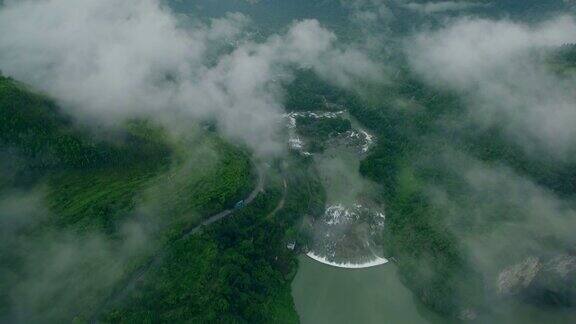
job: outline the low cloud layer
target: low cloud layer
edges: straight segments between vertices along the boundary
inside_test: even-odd
[[[566,257],[572,252],[576,243],[572,230],[576,225],[576,209],[573,200],[561,198],[549,190],[502,164],[489,164],[453,151],[438,154],[436,163],[440,165],[448,165],[453,172],[459,176],[458,183],[431,183],[428,187],[429,197],[436,208],[442,211],[445,218],[445,229],[456,237],[470,264],[483,279],[483,291],[470,291],[465,285],[459,288],[464,295],[476,294],[485,296],[485,305],[496,312],[482,316],[499,318],[506,323],[505,317],[516,318],[523,315],[525,310],[520,310],[516,307],[510,307],[510,297],[515,296],[517,302],[528,295],[503,293],[507,284],[500,281],[501,277],[509,267],[531,259],[544,262],[559,257]],[[523,284],[517,284],[514,280],[522,279],[523,273],[519,272],[509,276],[510,283],[519,291],[532,283],[530,278]],[[557,297],[563,295],[555,287],[565,285],[567,281],[558,280],[548,282],[549,294]],[[545,317],[555,314],[551,309],[540,309],[533,315],[542,316],[541,321],[550,321]]]
[[[0,317],[0,322],[13,323],[48,322],[60,322],[78,315],[90,314],[101,298],[109,293],[113,286],[119,282],[133,259],[153,249],[150,234],[143,225],[133,222],[128,222],[122,225],[115,240],[96,232],[80,234],[75,231],[66,229],[38,230],[50,223],[50,213],[45,203],[46,192],[43,187],[30,191],[4,192],[0,197],[0,258],[3,263],[0,269],[0,279],[2,310]]]
[[[341,0],[344,6],[350,9],[351,13],[351,17],[354,21],[369,24],[379,23],[383,20],[388,20],[393,19],[393,15],[390,9],[386,0]]]
[[[409,40],[407,47],[409,62],[414,71],[432,85],[458,92],[465,100],[475,125],[483,127],[498,126],[503,128],[511,140],[521,145],[530,153],[545,154],[558,159],[571,159],[576,142],[576,128],[572,126],[576,120],[575,78],[553,72],[544,55],[562,44],[576,42],[576,22],[572,17],[564,16],[533,26],[507,21],[497,21],[465,18],[449,22],[440,29],[421,33]]]
[[[500,279],[506,268],[533,258],[543,264],[556,257],[568,255],[576,243],[570,230],[576,226],[576,211],[573,198],[559,194],[553,182],[558,181],[556,172],[575,162],[576,142],[576,129],[572,126],[576,121],[576,76],[552,58],[561,45],[576,42],[576,22],[571,16],[560,16],[539,24],[467,17],[443,20],[442,25],[432,30],[423,30],[405,41],[408,63],[413,72],[430,86],[457,96],[460,100],[461,113],[451,111],[450,122],[437,125],[466,129],[455,134],[480,134],[488,130],[492,140],[476,146],[484,150],[479,159],[470,155],[478,152],[456,144],[451,149],[435,151],[429,164],[436,168],[445,167],[449,172],[446,178],[429,182],[427,186],[430,202],[444,214],[446,230],[455,236],[470,262],[484,281],[484,292],[478,294],[487,297],[486,304],[497,313],[518,316],[519,312],[503,302],[511,296],[501,292],[506,286]],[[480,159],[498,159],[499,139],[514,144],[503,149],[513,157],[488,162]],[[527,155],[517,154],[515,148],[523,148]]]
[[[576,242],[572,230],[576,224],[576,211],[571,200],[558,197],[557,195],[504,165],[492,165],[455,152],[440,154],[442,163],[449,166],[461,177],[459,185],[441,187],[432,184],[430,192],[434,202],[446,211],[448,228],[457,234],[469,248],[479,265],[484,263],[485,272],[491,275],[513,262],[534,255],[539,256],[551,252],[562,253],[558,246],[573,247]]]
[[[243,33],[250,20],[240,14],[229,14],[223,18],[200,22],[182,21],[187,17],[178,17],[157,0],[58,0],[38,1],[26,0],[22,1],[8,1],[0,11],[0,30],[11,30],[0,39],[0,68],[4,73],[29,83],[55,97],[67,108],[83,119],[96,118],[100,121],[116,123],[133,116],[156,116],[163,120],[169,112],[196,119],[216,119],[220,129],[227,137],[247,144],[259,154],[276,154],[282,150],[281,142],[275,136],[282,109],[282,82],[289,81],[291,68],[310,68],[324,78],[344,87],[352,87],[357,78],[380,79],[379,68],[357,49],[338,45],[335,35],[312,20],[295,22],[285,34],[272,36],[263,43],[255,43],[245,38]]]

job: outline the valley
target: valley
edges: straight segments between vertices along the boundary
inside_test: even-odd
[[[576,185],[576,2],[569,0],[530,1],[354,0],[40,0],[0,1],[0,323],[529,323],[576,323]]]

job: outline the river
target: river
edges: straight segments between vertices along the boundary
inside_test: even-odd
[[[363,269],[341,269],[322,264],[302,255],[299,259],[299,270],[292,284],[292,291],[297,311],[303,324],[312,323],[316,324],[361,323],[365,324],[374,323],[421,323],[440,322],[439,318],[426,309],[415,299],[410,291],[403,285],[399,279],[396,266],[391,262],[385,265]]]
[[[325,264],[306,255],[299,256],[299,268],[292,285],[292,293],[301,322],[318,324],[331,323],[428,323],[432,320],[441,322],[436,316],[421,305],[399,279],[396,265],[392,262],[371,266],[369,262],[380,259],[372,253],[382,251],[382,247],[370,244],[371,249],[365,250],[366,244],[350,244],[358,230],[348,230],[352,228],[361,227],[363,222],[381,218],[374,211],[378,209],[383,210],[382,204],[373,194],[378,191],[374,184],[362,177],[359,172],[359,162],[372,146],[371,141],[376,140],[364,131],[362,126],[347,113],[338,113],[334,116],[340,116],[351,121],[356,134],[364,134],[361,141],[352,145],[349,140],[333,141],[323,153],[314,154],[313,158],[327,194],[327,211],[336,206],[348,206],[341,208],[354,214],[361,213],[356,209],[348,207],[360,204],[373,212],[366,213],[365,217],[354,218],[344,225],[346,230],[334,230],[334,226],[329,226],[325,224],[342,223],[342,216],[338,217],[329,212],[316,222],[316,240],[323,244],[315,244],[312,251],[328,256],[331,260],[345,265],[347,261],[358,262],[367,268],[355,269],[346,269]],[[372,241],[370,233],[357,238]],[[326,247],[336,249],[336,255],[327,252]],[[361,258],[355,257],[354,253],[364,254]],[[342,234],[349,239],[337,238]],[[372,227],[377,231],[381,230],[378,226]],[[302,139],[303,145],[307,139]],[[294,121],[290,124],[295,127]],[[333,241],[338,243],[329,244]]]

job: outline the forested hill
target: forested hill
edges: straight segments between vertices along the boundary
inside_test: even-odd
[[[2,161],[5,165],[4,170],[10,170],[12,180],[8,178],[8,174],[4,173],[0,179],[0,185],[10,180],[13,184],[27,183],[43,173],[56,170],[113,167],[143,161],[164,163],[170,158],[170,148],[158,138],[143,135],[144,124],[132,123],[130,132],[124,132],[121,139],[115,143],[98,140],[77,128],[72,121],[51,99],[31,91],[25,85],[0,75],[0,153],[3,157]],[[14,181],[16,176],[19,181]]]
[[[37,322],[50,323],[99,321],[110,322],[167,322],[195,320],[205,322],[296,323],[298,319],[290,291],[290,284],[296,271],[296,255],[286,248],[286,242],[305,239],[298,230],[300,215],[321,212],[324,204],[321,186],[310,164],[294,156],[267,167],[264,188],[249,205],[236,209],[233,215],[189,235],[202,221],[227,209],[232,209],[254,189],[256,177],[249,153],[227,143],[211,130],[191,125],[187,134],[174,136],[158,125],[146,120],[131,120],[111,136],[97,136],[76,123],[51,99],[10,78],[2,77],[0,81],[0,164],[2,168],[0,188],[0,322]],[[138,279],[134,288],[127,284],[134,276]]]
[[[123,281],[155,255],[178,247],[173,244],[183,231],[194,227],[207,217],[231,207],[254,188],[255,175],[247,152],[232,146],[210,131],[191,125],[189,135],[175,137],[161,127],[145,120],[131,120],[111,136],[99,136],[74,122],[54,101],[9,78],[1,77],[0,82],[0,272],[0,322],[68,322],[74,319],[88,319],[108,296],[121,287]]]

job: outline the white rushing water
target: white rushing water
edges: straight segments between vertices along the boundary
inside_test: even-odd
[[[385,214],[377,206],[363,205],[357,200],[356,193],[348,192],[338,194],[355,195],[351,202],[349,197],[336,198],[331,204],[327,206],[323,215],[314,223],[315,238],[306,256],[316,261],[333,267],[351,269],[359,269],[373,267],[388,263],[387,259],[378,256],[374,251],[374,239],[383,229],[385,222]],[[327,156],[335,157],[341,154],[350,154],[353,160],[358,160],[363,156],[374,146],[375,137],[354,123],[344,109],[336,111],[305,111],[293,112],[285,114],[289,148],[305,156],[312,156],[312,153],[307,151],[307,139],[299,135],[297,129],[298,118],[321,119],[343,118],[351,121],[353,128],[347,131],[331,134],[326,143],[329,148],[338,148],[344,150],[336,154],[323,152],[314,154],[320,159]],[[342,157],[341,161],[349,161]]]
[[[361,263],[352,263],[348,262],[340,263],[331,261],[324,257],[318,255],[311,251],[306,254],[310,258],[321,263],[335,267],[341,268],[352,269],[358,269],[374,267],[388,263],[389,261],[385,258],[374,256],[374,260],[369,261]]]
[[[305,150],[306,144],[304,140],[298,136],[296,130],[298,117],[317,119],[329,119],[341,117],[346,118],[346,110],[340,110],[338,111],[306,111],[292,112],[284,114],[287,122],[288,134],[288,142],[290,149],[296,151],[305,156],[311,156],[313,154]],[[362,129],[353,129],[338,135],[341,139],[349,140],[349,145],[353,145],[358,146],[358,154],[365,154],[374,146],[375,136]]]
[[[373,145],[374,141],[374,135],[372,135],[365,131],[366,130],[359,129],[357,130],[355,129],[348,132],[347,133],[347,137],[353,140],[359,141],[360,145],[361,153],[367,153]]]
[[[382,231],[385,223],[385,216],[383,212],[377,211],[366,207],[360,204],[356,203],[349,207],[339,204],[331,205],[326,208],[323,216],[315,224],[317,232],[314,241],[307,254],[307,256],[321,263],[335,267],[353,269],[367,268],[384,264],[388,262],[388,260],[377,255],[374,251],[370,237],[376,235]],[[352,247],[358,250],[352,255],[347,255]],[[357,226],[364,229],[359,231],[351,229]],[[366,237],[360,236],[354,237],[360,233]]]

